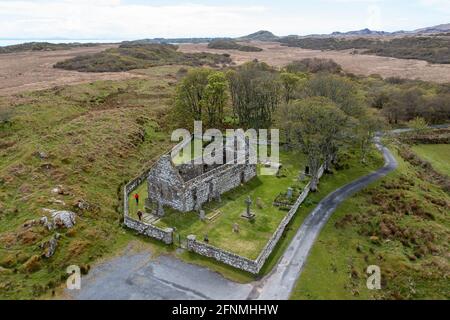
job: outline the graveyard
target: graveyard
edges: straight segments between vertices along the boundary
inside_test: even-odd
[[[164,207],[165,216],[156,218],[144,212],[143,221],[154,225],[160,228],[174,228],[174,245],[181,245],[188,235],[196,235],[198,240],[250,259],[255,259],[270,238],[289,209],[289,201],[293,202],[308,182],[308,178],[299,179],[300,173],[304,168],[306,163],[304,155],[292,152],[285,152],[281,151],[280,156],[282,167],[278,175],[261,175],[260,170],[262,165],[258,165],[258,174],[253,179],[222,195],[220,201],[215,200],[204,204],[201,213],[194,211],[183,213],[169,207]],[[130,197],[129,213],[132,218],[138,219],[137,210],[145,211],[143,201],[138,205],[133,201],[133,194],[137,192],[142,200],[147,197],[147,183],[143,182]],[[245,217],[248,207],[254,217],[250,219]],[[284,205],[277,203],[281,197]]]

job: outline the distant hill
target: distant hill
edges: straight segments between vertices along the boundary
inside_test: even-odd
[[[85,47],[93,47],[101,44],[95,43],[64,43],[56,44],[45,42],[30,42],[28,43],[0,47],[0,54],[14,53],[19,52],[47,51],[65,50],[69,49]]]
[[[428,33],[443,33],[450,32],[450,23],[446,24],[443,24],[431,27],[419,29],[415,30],[414,33],[423,33],[421,34]]]
[[[424,34],[434,34],[450,32],[450,23],[448,24],[443,24],[435,26],[424,28],[419,29],[411,31],[406,31],[402,30],[393,32],[371,30],[367,28],[361,30],[342,32],[337,31],[330,34],[315,34],[302,37],[352,37],[356,36],[360,37],[381,36],[409,35]],[[295,37],[294,35],[289,37]]]
[[[238,38],[235,40],[244,41],[275,41],[279,39],[280,38],[272,33],[272,32],[264,30],[263,30],[256,32],[249,35]]]
[[[391,33],[383,31],[374,31],[367,28],[365,29],[361,29],[363,30],[344,32],[345,33],[339,32],[334,32],[330,35],[335,36],[382,36],[391,34]]]

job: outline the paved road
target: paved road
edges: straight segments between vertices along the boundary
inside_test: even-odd
[[[371,183],[385,176],[390,172],[396,169],[398,165],[394,157],[389,150],[381,145],[378,137],[376,140],[376,146],[383,154],[385,161],[384,167],[379,170],[354,181],[335,191],[322,200],[306,219],[294,237],[292,241],[281,258],[280,262],[274,269],[256,288],[253,292],[253,298],[269,300],[281,300],[288,299],[301,272],[304,266],[309,253],[319,233],[339,204],[356,192],[364,188]]]
[[[335,191],[322,200],[313,212],[307,217],[283,255],[278,265],[265,277],[261,281],[250,284],[239,284],[225,279],[220,275],[205,268],[185,263],[172,257],[164,256],[152,260],[150,252],[132,253],[126,254],[95,267],[88,276],[82,279],[82,290],[66,292],[69,298],[78,299],[220,299],[228,300],[239,299],[288,299],[293,288],[303,268],[309,253],[318,235],[330,216],[340,203],[353,194],[397,168],[397,162],[388,149],[380,145],[378,137],[376,146],[383,154],[385,161],[384,167],[345,186]]]

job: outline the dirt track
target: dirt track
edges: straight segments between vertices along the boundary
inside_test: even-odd
[[[365,75],[378,74],[385,78],[395,76],[411,79],[419,79],[427,81],[432,81],[441,83],[450,82],[450,65],[436,64],[430,64],[424,61],[416,60],[409,60],[367,55],[353,55],[348,51],[329,51],[309,50],[298,48],[293,48],[282,46],[278,43],[258,42],[253,42],[254,45],[264,49],[262,52],[242,52],[235,50],[224,50],[208,49],[206,44],[184,44],[180,45],[180,50],[184,52],[195,52],[230,53],[234,61],[239,64],[256,59],[263,61],[271,65],[280,66],[285,65],[294,60],[316,57],[333,59],[343,67],[345,71],[360,75]]]
[[[18,93],[24,91],[46,89],[57,85],[74,84],[99,80],[119,80],[138,76],[130,72],[112,73],[86,73],[56,69],[52,67],[56,62],[71,58],[81,54],[88,54],[102,51],[108,48],[115,47],[115,45],[100,45],[100,46],[85,48],[79,48],[68,50],[64,50],[41,52],[30,52],[7,54],[0,54],[0,95],[9,95]]]

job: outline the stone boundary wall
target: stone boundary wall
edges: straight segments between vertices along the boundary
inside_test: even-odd
[[[168,245],[173,243],[173,228],[162,229],[152,225],[141,222],[126,216],[124,219],[124,224],[129,228],[135,230],[141,234],[161,241]]]
[[[146,181],[148,177],[151,170],[156,162],[160,157],[160,155],[150,161],[151,163],[140,175],[130,181],[124,186],[123,191],[123,203],[124,223],[127,227],[137,231],[142,234],[156,239],[162,241],[167,244],[173,244],[173,229],[169,228],[164,230],[152,225],[141,222],[136,220],[129,217],[129,204],[128,200],[130,195],[142,182]],[[163,153],[164,154],[169,153],[176,148],[181,149],[187,142],[181,143]]]
[[[300,205],[302,204],[309,194],[310,190],[310,183],[308,183],[299,197],[291,208],[286,216],[282,220],[276,230],[273,234],[271,239],[268,242],[258,257],[255,261],[257,265],[258,272],[263,266],[275,247],[284,232],[286,227],[290,222],[297,211]],[[319,179],[321,178],[324,172],[324,167],[322,166],[319,170]]]
[[[200,255],[212,258],[216,260],[239,269],[255,274],[257,274],[259,270],[256,270],[256,266],[255,261],[249,259],[227,251],[221,249],[208,244],[197,241],[195,235],[189,235],[187,238],[187,249]]]
[[[286,216],[282,220],[270,239],[255,261],[249,259],[202,242],[197,242],[195,235],[188,236],[187,241],[187,249],[198,254],[215,259],[216,260],[231,266],[254,274],[258,274],[272,252],[284,232],[286,227],[290,222],[300,206],[307,197],[310,191],[310,184],[309,182]],[[324,172],[324,167],[322,166],[319,171],[319,179],[321,178]]]

